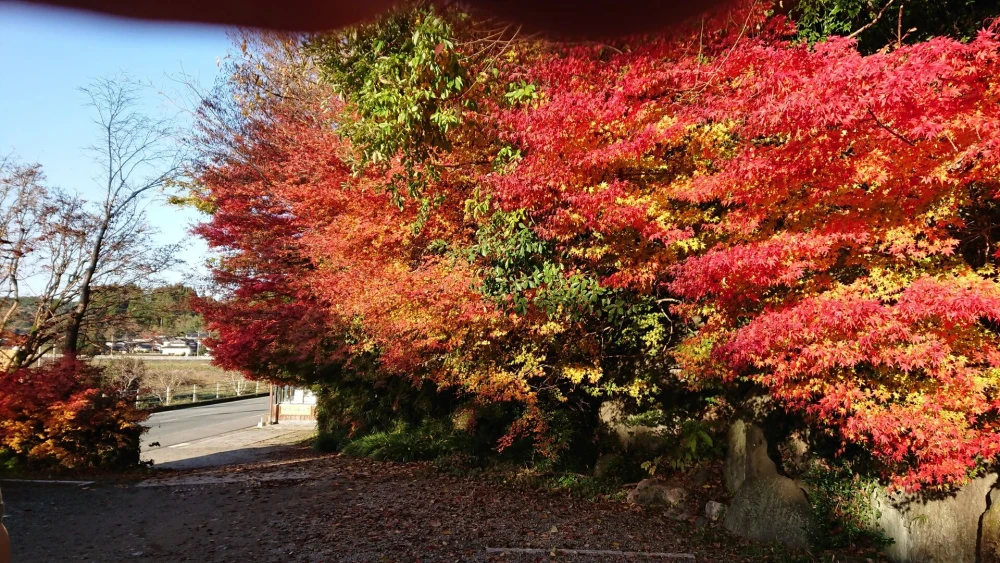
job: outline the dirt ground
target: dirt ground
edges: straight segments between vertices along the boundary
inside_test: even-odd
[[[725,534],[717,524],[673,520],[659,508],[640,509],[618,501],[596,502],[448,474],[427,465],[381,463],[314,453],[304,446],[290,447],[262,462],[214,469],[156,472],[153,478],[142,482],[100,482],[86,486],[4,482],[3,491],[9,517],[6,522],[13,539],[13,561],[23,563],[150,561],[255,562],[550,561],[618,561],[638,558],[550,554],[553,548],[692,554],[699,562],[786,561],[790,557],[782,551],[750,546]],[[545,554],[493,553],[486,548],[535,548],[547,550]],[[641,560],[687,561],[691,558],[645,558]]]

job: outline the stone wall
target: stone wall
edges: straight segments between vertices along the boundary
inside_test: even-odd
[[[988,545],[996,545],[996,531],[981,532],[981,525],[984,520],[995,521],[999,509],[989,506],[988,498],[994,491],[998,475],[993,474],[973,480],[953,495],[938,499],[928,500],[897,495],[891,496],[880,490],[874,494],[872,505],[884,534],[894,540],[894,544],[886,548],[885,553],[894,561],[903,562],[956,563],[973,563],[997,560],[994,553],[992,557],[981,557],[982,539],[986,539]]]
[[[1000,563],[1000,494],[996,473],[972,481],[956,493],[942,498],[929,499],[889,494],[882,490],[875,491],[872,498],[873,520],[894,543],[884,550],[891,560],[901,563]],[[778,542],[800,548],[807,548],[811,513],[803,483],[779,472],[777,463],[769,457],[764,432],[760,426],[738,419],[730,426],[723,478],[727,490],[734,495],[726,513],[725,526],[733,534],[764,542]],[[791,449],[802,456],[804,444],[799,439]],[[786,467],[795,465],[801,460],[783,460]]]
[[[804,491],[797,481],[778,473],[776,464],[767,456],[767,443],[762,429],[754,424],[738,421],[730,427],[726,461],[723,473],[726,489],[735,494],[726,512],[725,527],[734,534],[767,543],[778,542],[805,550],[809,545],[807,530],[810,513],[810,508]]]
[[[654,426],[632,425],[626,424],[627,416],[622,405],[616,401],[604,401],[599,410],[599,419],[609,431],[616,435],[620,443],[626,448],[639,448],[653,446],[668,429],[666,426]]]

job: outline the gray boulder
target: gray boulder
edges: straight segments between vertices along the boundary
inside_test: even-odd
[[[771,478],[748,480],[738,490],[726,512],[725,528],[736,535],[767,543],[779,542],[796,548],[807,549],[809,545],[807,530],[810,520],[810,506],[803,490],[792,480],[786,477],[776,475]]]
[[[708,501],[705,506],[704,513],[706,518],[714,522],[719,520],[724,514],[726,509],[726,505],[715,501]]]
[[[885,535],[895,542],[884,550],[889,558],[896,562],[971,563],[991,561],[988,556],[998,541],[996,521],[1000,519],[995,506],[988,506],[988,498],[996,498],[992,488],[998,479],[996,473],[971,481],[953,494],[944,498],[928,500],[900,495],[890,495],[881,489],[874,491],[872,506],[877,523]],[[982,543],[981,558],[976,557]]]
[[[629,492],[627,498],[630,503],[642,506],[658,505],[662,505],[670,507],[678,507],[683,503],[687,496],[686,490],[680,487],[671,486],[655,479],[645,479],[638,484],[633,490]]]
[[[739,489],[746,477],[746,424],[741,420],[736,420],[730,426],[728,431],[727,450],[723,471],[723,482],[726,489],[731,495]]]
[[[691,483],[697,487],[701,487],[712,480],[712,472],[707,469],[703,468],[696,471],[691,475],[690,479]]]
[[[619,455],[615,454],[604,454],[599,457],[594,465],[593,472],[594,477],[601,479],[609,477],[618,467],[621,459]]]
[[[980,559],[981,563],[1000,563],[1000,506],[997,504],[1000,499],[1000,490],[996,489],[990,491],[988,503],[989,507],[983,515],[981,520],[980,549]]]
[[[724,526],[736,535],[763,542],[779,542],[793,547],[805,549],[809,546],[807,531],[810,524],[811,510],[806,495],[797,482],[778,473],[776,464],[768,457],[766,440],[762,429],[756,425],[737,420],[731,427],[724,471],[725,486],[736,493],[726,511]]]
[[[645,448],[655,446],[662,438],[663,433],[669,429],[665,426],[654,426],[630,425],[626,423],[628,417],[621,401],[604,401],[599,410],[599,417],[604,426],[618,438],[619,442],[626,448]]]
[[[872,492],[870,522],[893,542],[883,550],[890,560],[901,563],[1000,563],[1000,491],[997,474],[990,474],[972,480],[949,496],[928,498],[888,493],[880,488]],[[725,512],[724,526],[734,534],[763,542],[779,542],[798,548],[807,548],[811,511],[806,495],[799,482],[777,471],[777,465],[768,455],[763,431],[755,424],[739,419],[731,425],[723,475],[726,488],[735,494]],[[793,435],[778,444],[783,469],[792,476],[801,474],[810,462],[806,436]],[[749,420],[761,420],[750,415]]]

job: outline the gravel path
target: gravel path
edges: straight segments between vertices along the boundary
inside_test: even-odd
[[[6,522],[14,540],[14,561],[22,563],[150,561],[250,562],[543,561],[616,561],[636,558],[560,554],[549,556],[552,548],[688,553],[701,562],[748,561],[748,545],[726,535],[715,526],[673,521],[660,509],[639,509],[620,502],[594,502],[443,474],[426,465],[380,463],[312,453],[304,447],[292,447],[267,462],[204,470],[161,472],[146,482],[80,486],[4,483],[3,488],[10,515]],[[547,555],[520,553],[487,553],[487,548],[543,548]],[[758,549],[753,561],[787,559]]]

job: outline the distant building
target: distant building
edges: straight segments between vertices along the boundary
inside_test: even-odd
[[[160,349],[161,354],[165,355],[180,356],[193,356],[195,353],[186,341],[175,341],[161,344]]]
[[[163,335],[106,342],[104,348],[104,354],[140,354],[144,355],[157,354],[169,356],[197,356],[201,355],[207,359],[211,359],[210,350],[203,344],[204,332],[182,337],[172,337]]]
[[[295,421],[312,422],[316,420],[316,398],[312,390],[308,388],[283,385],[272,385],[270,391],[270,424],[279,423],[283,421]]]

